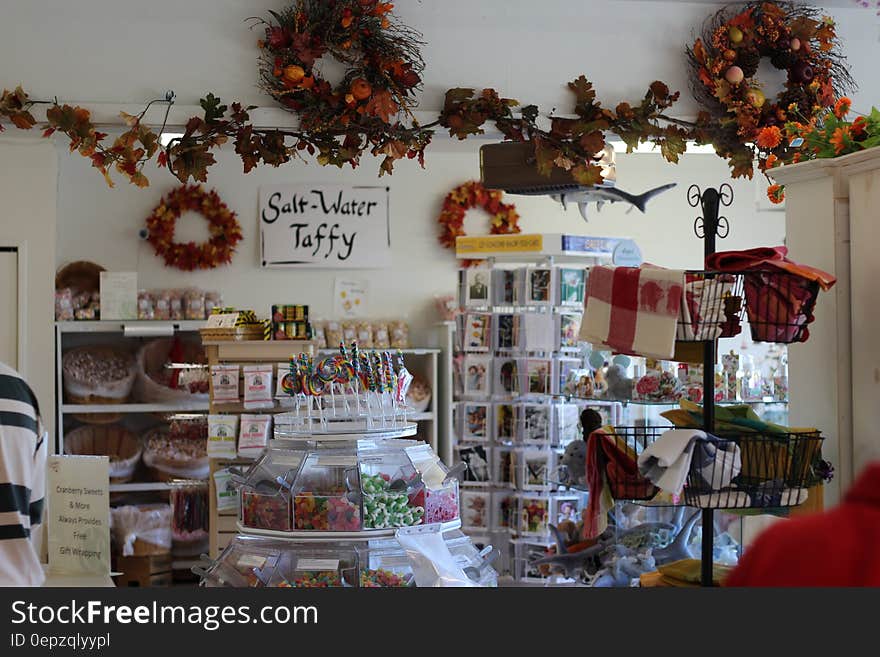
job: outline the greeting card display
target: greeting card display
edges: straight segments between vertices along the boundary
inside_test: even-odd
[[[573,403],[559,403],[553,405],[553,412],[555,415],[555,421],[551,422],[556,431],[555,440],[556,444],[564,447],[573,441],[581,438],[580,415],[581,407]]]
[[[522,335],[520,342],[522,351],[533,352],[550,352],[558,349],[559,341],[558,337],[559,333],[555,317],[549,313],[538,313],[523,313],[521,317]]]
[[[591,386],[592,382],[592,376],[590,371],[582,369],[583,359],[571,357],[554,357],[553,362],[553,368],[551,394],[558,395],[565,394],[577,397],[592,397],[592,392]],[[578,372],[582,372],[588,377],[590,384],[589,394],[580,394],[577,387],[580,382],[577,376]],[[573,385],[568,385],[570,381]]]
[[[543,536],[548,532],[549,518],[549,498],[546,496],[541,496],[525,494],[517,495],[519,506],[519,525],[518,530],[520,534],[535,535]]]
[[[513,487],[516,481],[516,474],[517,452],[512,448],[500,447],[495,450],[493,463],[495,470],[494,481],[498,486]]]

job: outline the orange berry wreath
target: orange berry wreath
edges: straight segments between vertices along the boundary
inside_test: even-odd
[[[206,191],[200,185],[180,186],[165,196],[146,221],[147,231],[146,239],[153,247],[156,254],[164,259],[166,265],[186,271],[198,269],[211,269],[230,262],[236,246],[242,238],[241,227],[234,212],[230,210],[215,191]],[[176,221],[188,210],[201,214],[209,223],[210,239],[200,245],[194,242],[180,243],[174,241]]]
[[[703,108],[696,125],[702,142],[713,144],[718,154],[728,159],[734,177],[752,176],[755,157],[762,172],[767,168],[767,158],[771,156],[783,163],[791,162],[799,146],[784,138],[784,129],[793,124],[809,124],[838,97],[855,86],[840,51],[833,20],[813,7],[787,2],[750,2],[722,9],[707,22],[702,34],[688,51],[691,67],[692,87],[696,98]],[[762,88],[756,76],[760,62],[767,58],[773,68],[787,72],[783,90],[774,98]]]
[[[445,198],[438,221],[444,229],[438,239],[445,248],[455,248],[456,237],[466,235],[463,225],[466,213],[470,208],[481,207],[490,215],[490,234],[507,234],[520,233],[521,229],[518,224],[519,216],[513,204],[501,203],[502,191],[486,189],[480,182],[471,181],[454,188]]]

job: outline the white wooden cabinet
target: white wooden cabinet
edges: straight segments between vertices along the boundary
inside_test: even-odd
[[[790,413],[792,425],[820,427],[826,434],[825,455],[834,463],[837,477],[826,487],[826,505],[834,504],[869,460],[880,458],[880,406],[877,401],[880,390],[880,348],[876,329],[880,314],[875,286],[880,269],[875,253],[880,247],[880,229],[877,225],[880,205],[880,148],[838,158],[815,160],[774,169],[771,176],[786,187],[786,240],[792,259],[832,272],[838,280],[832,291],[820,293],[808,342],[791,346],[789,353]]]

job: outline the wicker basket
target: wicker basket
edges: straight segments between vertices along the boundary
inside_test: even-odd
[[[142,453],[142,447],[137,437],[122,426],[112,424],[110,425],[90,425],[82,426],[66,434],[64,442],[66,455],[107,455],[110,459],[110,483],[123,483],[131,480]]]
[[[175,459],[166,457],[151,450],[149,444],[151,438],[169,434],[169,428],[165,425],[146,432],[144,436],[144,462],[153,478],[157,481],[171,481],[177,479],[192,479],[196,480],[207,479],[210,468],[209,460],[206,452],[198,458],[182,459]]]
[[[193,401],[208,401],[209,393],[192,393],[187,390],[175,389],[161,383],[162,377],[166,372],[165,368],[174,339],[170,338],[160,338],[144,345],[137,356],[137,376],[134,388],[134,395],[139,401],[147,403],[169,403]],[[180,339],[184,353],[182,362],[193,363],[205,363],[206,359],[204,351],[199,341]]]
[[[68,402],[80,404],[106,404],[125,403],[129,397],[135,380],[136,370],[134,359],[125,351],[107,346],[84,346],[68,350],[62,357],[62,374],[64,391]],[[83,356],[88,356],[97,361],[121,358],[125,360],[128,370],[125,377],[108,381],[101,381],[82,377],[75,370],[74,361]]]
[[[239,341],[264,340],[264,328],[262,324],[248,324],[231,328],[203,328],[199,330],[203,341]]]
[[[98,292],[100,288],[100,273],[106,271],[104,267],[88,261],[75,261],[64,266],[57,271],[55,279],[55,289],[71,288],[77,292]]]

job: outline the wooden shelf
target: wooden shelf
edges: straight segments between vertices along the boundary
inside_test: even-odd
[[[293,354],[314,352],[314,343],[310,341],[298,340],[270,340],[214,341],[208,340],[201,343],[206,347],[216,350],[215,361],[241,361],[274,362],[286,361]]]
[[[109,489],[109,493],[120,492],[140,492],[167,491],[171,489],[171,484],[164,482],[132,482],[134,483],[110,484]]]
[[[400,350],[392,348],[364,348],[364,351],[388,351],[395,353],[398,351],[405,355],[420,355],[439,354],[441,350],[438,348],[414,348],[400,349]],[[339,348],[323,348],[316,351],[322,354],[339,353]]]
[[[195,402],[160,404],[139,403],[125,404],[61,404],[61,413],[94,413],[101,414],[124,413],[166,413],[189,412],[209,412],[209,401],[197,401]]]
[[[98,320],[90,321],[85,320],[81,321],[59,321],[55,323],[60,333],[123,333],[126,327],[146,330],[167,328],[179,331],[197,331],[205,325],[205,320]]]

